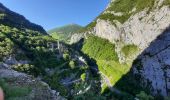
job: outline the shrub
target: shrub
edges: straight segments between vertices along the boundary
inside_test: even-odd
[[[84,74],[81,74],[81,78],[83,82],[84,81],[86,80],[86,73],[82,73]]]
[[[133,44],[129,44],[129,45],[124,46],[121,51],[125,54],[126,58],[127,57],[131,55],[134,54],[139,50],[137,46]]]
[[[73,69],[75,68],[75,63],[72,59],[69,63],[70,68]]]
[[[14,69],[21,72],[31,73],[32,70],[34,70],[34,66],[29,64],[21,64],[17,65],[14,65],[13,68]]]
[[[65,53],[63,55],[63,59],[65,60],[69,60],[69,54]]]

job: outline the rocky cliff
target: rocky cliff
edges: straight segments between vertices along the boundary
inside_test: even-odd
[[[72,39],[77,40],[81,40],[79,39],[88,35],[86,34],[91,34],[108,40],[113,43],[117,47],[115,49],[118,55],[120,63],[126,63],[136,61],[136,59],[140,59],[138,63],[134,63],[132,69],[133,69],[132,73],[135,75],[140,75],[141,79],[139,83],[141,83],[141,86],[145,87],[149,85],[150,86],[149,90],[150,90],[152,94],[160,94],[165,96],[170,95],[170,87],[169,78],[170,78],[169,74],[170,70],[169,66],[170,62],[169,53],[170,52],[169,45],[169,33],[170,9],[169,4],[170,4],[169,0],[138,0],[134,1],[130,0],[112,0],[111,2],[104,12],[96,18],[92,24],[94,24],[89,28],[87,25],[86,31],[73,36]],[[126,57],[126,55],[122,53],[122,48],[128,45],[134,45],[138,47],[138,53],[130,53],[131,57]]]
[[[51,89],[48,84],[44,82],[37,78],[32,77],[34,76],[29,75],[19,72],[12,70],[10,65],[3,63],[1,63],[0,66],[0,79],[4,78],[6,83],[4,85],[4,80],[2,81],[1,79],[0,82],[1,86],[7,90],[4,90],[6,96],[6,99],[16,99],[33,100],[44,100],[42,99],[49,100],[64,100],[56,91]],[[10,93],[15,92],[17,94],[17,88],[19,92],[21,92],[20,96],[17,97],[17,95],[12,98],[12,97],[13,96],[8,93],[12,92]],[[11,97],[11,98],[9,97],[10,95]]]

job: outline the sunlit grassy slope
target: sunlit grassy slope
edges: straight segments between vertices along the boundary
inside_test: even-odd
[[[108,77],[111,85],[114,86],[115,83],[120,79],[121,79],[121,77],[129,71],[131,65],[125,64],[121,64],[119,63],[117,53],[115,51],[115,45],[111,43],[107,40],[94,36],[88,36],[90,37],[86,40],[85,40],[82,50],[83,52],[91,57],[96,60],[98,67],[99,71],[107,77]],[[102,87],[105,88],[107,87]]]

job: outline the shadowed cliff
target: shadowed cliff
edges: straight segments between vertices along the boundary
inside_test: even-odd
[[[134,60],[130,71],[125,75],[113,86],[120,90],[126,92],[135,96],[137,94],[141,92],[139,91],[144,91],[149,94],[165,96],[169,96],[170,94],[170,51],[170,26],[169,26],[154,40],[153,40],[147,48]]]

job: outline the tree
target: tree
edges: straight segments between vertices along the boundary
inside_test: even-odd
[[[83,82],[84,81],[86,80],[86,73],[82,73],[84,74],[81,74],[81,78]]]
[[[75,62],[73,60],[69,62],[69,67],[70,65],[71,69],[74,69],[75,67]]]
[[[69,54],[65,53],[63,55],[64,60],[69,60]]]

